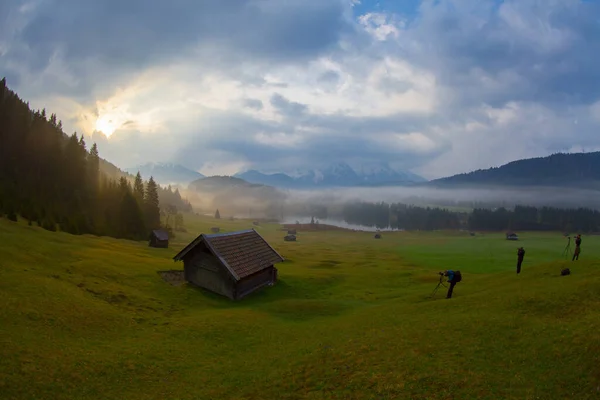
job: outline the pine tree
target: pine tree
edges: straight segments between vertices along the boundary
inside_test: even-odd
[[[140,172],[138,171],[136,175],[133,187],[133,194],[136,200],[141,207],[144,203],[144,186],[142,178]]]
[[[183,215],[181,213],[177,213],[175,217],[175,230],[178,231],[185,231]]]
[[[120,177],[119,182],[119,189],[122,195],[130,191],[131,189],[129,183],[125,177]]]
[[[99,168],[100,162],[98,150],[96,143],[94,143],[91,148],[88,156],[87,157],[87,177],[88,191],[89,195],[92,200],[97,198],[99,190],[100,170]],[[95,202],[91,201],[91,205],[95,210]]]
[[[119,213],[120,229],[120,236],[131,239],[143,239],[146,231],[142,212],[137,201],[130,191],[125,191],[122,196]]]
[[[158,194],[158,187],[152,176],[146,184],[146,190],[144,200],[144,213],[146,225],[147,229],[156,229],[160,228],[160,208]]]
[[[169,225],[170,220],[176,216],[178,211],[176,207],[175,206],[171,204],[167,204],[164,208],[166,219],[165,226],[170,228],[170,223]]]
[[[220,213],[218,209],[217,209],[215,213],[215,217],[216,219],[220,219],[221,217],[220,218]]]

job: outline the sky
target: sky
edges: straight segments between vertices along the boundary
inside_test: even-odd
[[[6,76],[8,86],[34,107],[56,113],[67,133],[84,134],[87,144],[97,143],[101,156],[124,169],[149,162],[174,162],[208,175],[229,174],[248,169],[274,172],[316,168],[335,162],[362,163],[385,162],[396,169],[409,170],[429,179],[505,164],[514,160],[561,152],[600,151],[600,1],[566,0],[360,0],[127,0],[10,0],[0,2],[0,76]]]

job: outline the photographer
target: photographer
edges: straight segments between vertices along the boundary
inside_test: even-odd
[[[446,270],[447,271],[439,272],[440,276],[447,276],[448,278],[447,282],[450,283],[447,294],[447,299],[451,298],[452,296],[453,290],[455,285],[462,280],[462,277],[460,271]]]
[[[581,249],[580,250],[581,240],[581,236],[582,235],[578,234],[575,241],[576,246],[575,249],[573,256],[572,261],[578,260]]]
[[[517,270],[517,274],[519,274],[521,270],[521,266],[524,258],[525,252],[524,248],[523,247],[518,248],[517,256],[518,254]]]

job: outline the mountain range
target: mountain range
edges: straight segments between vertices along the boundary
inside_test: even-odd
[[[600,189],[600,152],[560,154],[514,161],[498,167],[483,169],[428,181],[412,172],[395,170],[383,162],[364,164],[353,167],[344,162],[334,163],[322,168],[299,170],[286,173],[266,173],[252,169],[232,175],[249,183],[275,187],[283,189],[309,189],[343,187],[393,186],[450,187],[519,186],[532,186],[577,187],[589,189]],[[139,172],[145,177],[153,176],[159,184],[177,186],[187,188],[190,183],[202,179],[204,175],[180,165],[171,163],[148,163],[138,167],[125,169],[132,174]]]
[[[282,173],[266,174],[256,170],[250,170],[233,175],[249,182],[291,189],[329,188],[334,187],[375,186],[408,185],[426,182],[426,179],[408,171],[399,171],[392,168],[386,163],[382,162],[363,164],[353,167],[343,162],[339,162],[321,168],[305,170],[297,170],[288,174]]]
[[[393,170],[387,163],[365,163],[353,168],[346,163],[341,162],[328,165],[323,168],[300,170],[296,170],[287,174],[282,172],[270,174],[264,173],[257,170],[249,170],[234,174],[233,177],[239,178],[251,183],[271,186],[288,189],[302,189],[340,187],[396,185],[408,185],[427,181],[423,178],[410,172]],[[181,186],[186,187],[192,182],[205,177],[204,175],[178,164],[170,163],[149,163],[124,170],[135,175],[138,171],[144,176],[152,176],[159,183],[163,185]]]

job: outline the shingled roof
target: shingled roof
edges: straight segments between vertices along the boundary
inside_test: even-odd
[[[276,263],[283,262],[284,258],[274,250],[255,229],[227,233],[213,234],[201,234],[194,241],[189,244],[174,257],[174,261],[182,261],[189,252],[201,243],[205,243],[208,248],[223,264],[230,272],[237,281],[262,270]]]
[[[153,230],[152,233],[157,239],[162,241],[165,240],[169,240],[169,236],[167,231],[163,230]]]

